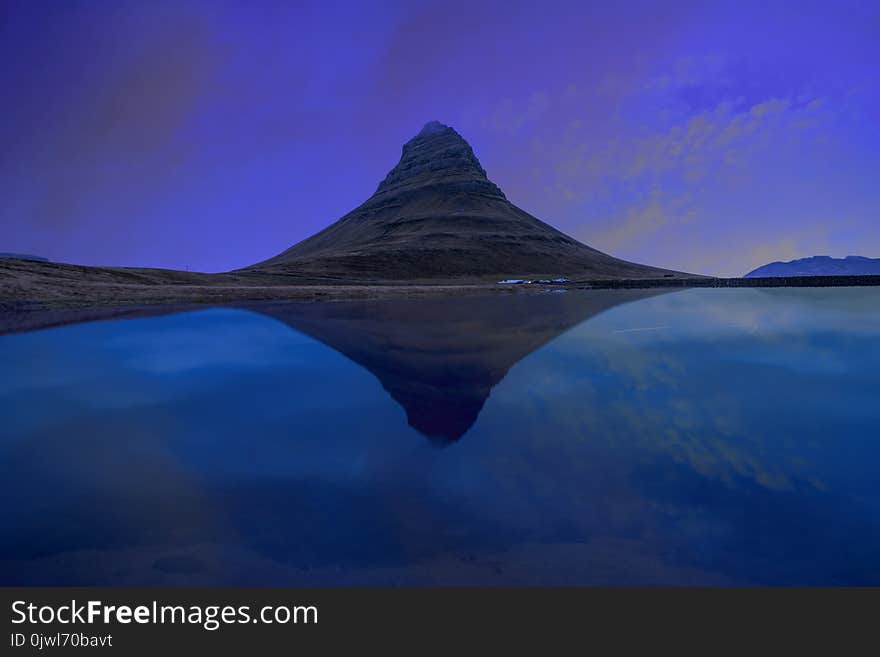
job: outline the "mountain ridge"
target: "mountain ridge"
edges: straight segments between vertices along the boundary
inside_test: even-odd
[[[774,277],[818,276],[839,276],[880,275],[880,258],[875,259],[862,256],[849,255],[844,258],[835,258],[824,255],[818,255],[787,261],[776,261],[757,268],[746,274],[743,278]]]

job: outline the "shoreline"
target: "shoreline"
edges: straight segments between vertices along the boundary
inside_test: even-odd
[[[702,277],[635,279],[573,279],[562,283],[502,284],[484,281],[401,282],[389,281],[307,281],[294,276],[256,274],[249,272],[210,274],[151,269],[105,268],[14,260],[0,261],[0,334],[33,330],[83,321],[162,314],[186,308],[265,302],[320,302],[508,294],[531,294],[567,290],[807,287],[880,286],[880,275],[776,277],[768,278],[722,278]]]

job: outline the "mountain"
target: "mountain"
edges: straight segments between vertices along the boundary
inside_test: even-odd
[[[370,282],[397,281],[497,281],[507,278],[552,278],[556,277],[604,279],[617,278],[678,278],[690,275],[623,261],[584,245],[513,205],[497,185],[490,181],[470,145],[453,129],[433,120],[403,146],[401,158],[368,200],[330,226],[272,258],[247,269],[296,275],[304,278]]]
[[[746,278],[769,277],[824,276],[880,275],[880,258],[875,259],[859,256],[850,256],[840,259],[827,256],[815,256],[784,262],[774,262],[758,268],[745,275]]]

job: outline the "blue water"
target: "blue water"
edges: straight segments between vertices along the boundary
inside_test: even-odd
[[[829,289],[698,289],[664,293],[600,291],[509,297],[203,309],[138,319],[93,322],[0,337],[0,584],[330,584],[880,584],[880,288]]]

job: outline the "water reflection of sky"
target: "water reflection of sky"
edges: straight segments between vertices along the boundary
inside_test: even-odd
[[[880,421],[880,289],[689,290],[622,304],[579,325],[515,364],[488,400],[473,428],[458,442],[438,450],[407,425],[405,414],[370,373],[328,347],[267,317],[241,310],[209,310],[147,319],[102,322],[0,337],[1,470],[0,573],[3,583],[247,583],[264,584],[457,583],[735,583],[880,584],[880,491],[875,483]]]

